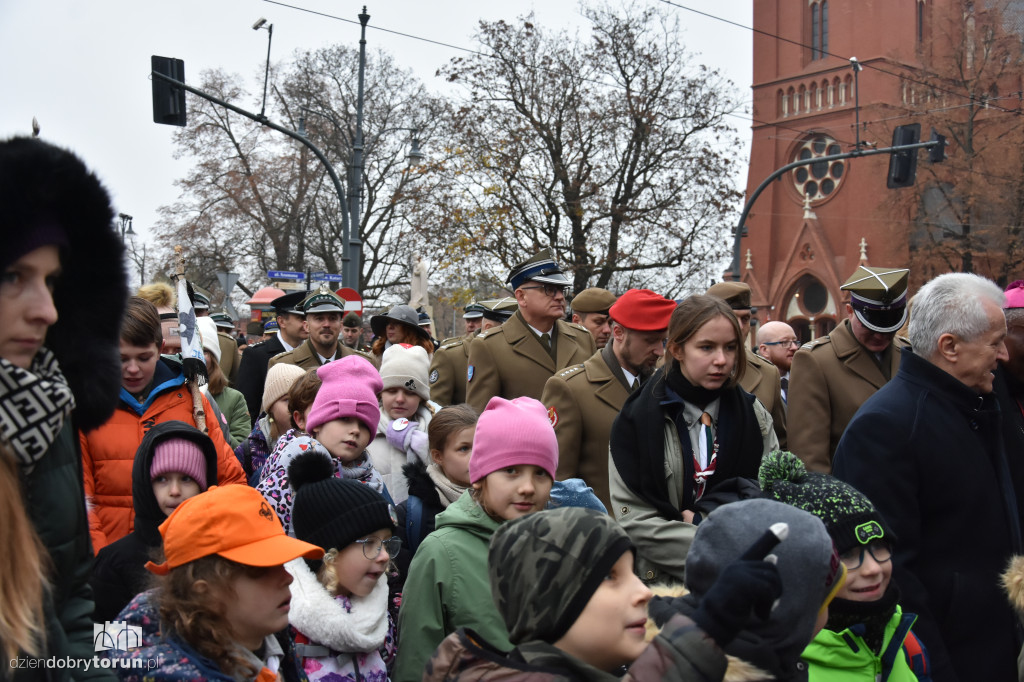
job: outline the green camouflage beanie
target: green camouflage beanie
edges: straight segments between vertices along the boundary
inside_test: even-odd
[[[862,493],[847,483],[827,474],[807,471],[802,461],[793,453],[785,451],[774,451],[763,459],[759,473],[760,486],[766,496],[812,513],[822,520],[840,555],[856,547],[867,544],[873,540],[883,538],[891,545],[895,543],[894,535],[869,499]]]
[[[492,597],[505,622],[512,644],[536,640],[553,643],[561,638],[575,622],[614,564],[633,546],[625,532],[605,513],[578,507],[564,507],[538,512],[501,525],[491,538],[488,560]]]

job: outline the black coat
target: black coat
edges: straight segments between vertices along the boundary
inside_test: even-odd
[[[397,508],[398,523],[395,533],[402,541],[402,548],[395,562],[403,583],[408,571],[415,550],[425,537],[435,530],[435,517],[444,510],[440,500],[440,494],[428,474],[426,465],[417,460],[403,465],[403,472],[409,484],[409,496],[417,498],[421,503],[420,531],[417,538],[409,538],[407,530],[408,514],[408,500],[401,503]]]
[[[840,440],[834,460],[834,475],[861,490],[875,504],[896,535],[893,577],[901,589],[903,610],[920,615],[914,629],[930,652],[936,682],[1017,679],[1016,657],[1021,646],[1017,623],[998,580],[1010,557],[1021,549],[1018,513],[1003,444],[1002,416],[993,394],[981,396],[948,373],[904,349],[898,374],[859,409]]]
[[[286,351],[277,334],[269,340],[249,346],[243,351],[237,375],[235,387],[244,395],[252,424],[253,425],[262,411],[262,398],[269,360],[276,355]]]

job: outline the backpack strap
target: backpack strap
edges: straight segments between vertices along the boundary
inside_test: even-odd
[[[926,647],[916,636],[913,631],[909,631],[904,642],[904,651],[908,664],[912,671],[920,682],[931,682],[930,671],[929,658]]]

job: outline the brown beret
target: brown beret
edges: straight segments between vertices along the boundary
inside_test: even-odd
[[[746,283],[730,281],[717,283],[711,286],[706,293],[707,295],[714,296],[723,300],[734,310],[743,310],[751,308],[751,292],[750,287]]]
[[[616,301],[617,297],[606,289],[596,287],[592,287],[584,290],[574,297],[571,302],[571,308],[574,313],[606,313]]]

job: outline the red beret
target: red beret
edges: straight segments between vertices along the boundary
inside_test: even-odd
[[[610,309],[610,315],[613,320],[624,327],[639,331],[660,331],[668,328],[671,315],[677,306],[676,302],[646,289],[630,289],[618,298],[616,302]]]

